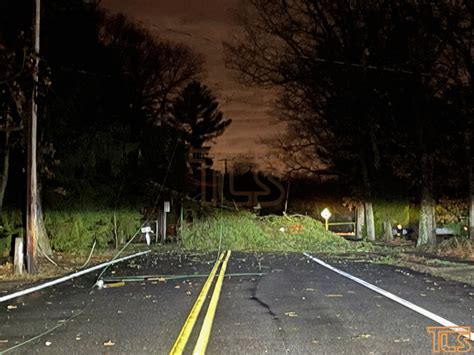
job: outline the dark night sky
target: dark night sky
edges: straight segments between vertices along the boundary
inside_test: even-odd
[[[233,119],[233,123],[224,134],[217,141],[212,152],[220,158],[226,157],[231,158],[237,154],[255,153],[261,155],[268,153],[270,149],[258,142],[260,137],[268,137],[279,130],[270,112],[273,96],[270,92],[241,86],[232,79],[230,71],[225,68],[222,41],[230,39],[233,31],[238,30],[234,27],[231,13],[239,0],[103,0],[101,5],[110,10],[116,12],[121,12],[144,25],[154,34],[163,38],[185,43],[204,55],[206,59],[204,83],[208,85],[217,97],[226,116]]]

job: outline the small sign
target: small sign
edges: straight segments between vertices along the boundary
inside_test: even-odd
[[[150,226],[146,226],[142,228],[141,227],[141,232],[145,234],[146,233],[151,233],[152,231]]]
[[[145,238],[147,245],[150,245],[151,241],[150,233],[153,233],[150,226],[145,226],[141,228],[142,233],[146,234],[145,235]]]
[[[165,213],[169,213],[170,211],[170,203],[169,201],[165,201],[164,204],[164,211]]]
[[[321,212],[321,216],[326,220],[328,220],[331,216],[331,214],[328,208],[326,208]]]

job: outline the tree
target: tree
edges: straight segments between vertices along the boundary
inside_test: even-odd
[[[193,181],[200,180],[201,184],[205,178],[206,169],[202,169],[203,161],[207,167],[212,166],[212,159],[208,158],[209,147],[204,147],[204,144],[223,134],[225,129],[231,124],[231,119],[224,118],[223,114],[218,108],[219,104],[208,88],[197,81],[192,81],[181,90],[178,95],[173,101],[170,115],[168,123],[177,134],[179,140],[177,144],[179,152],[178,158],[180,170],[183,172],[189,171],[193,175],[199,175],[192,178]],[[184,184],[182,180],[182,190],[186,190]]]
[[[3,163],[0,186],[0,215],[2,212],[5,193],[8,182],[10,162],[10,154],[12,146],[18,142],[18,137],[13,137],[13,134],[23,131],[24,124],[27,114],[23,111],[26,109],[27,95],[23,90],[22,84],[25,80],[31,84],[31,80],[28,80],[28,74],[31,73],[31,67],[25,69],[25,65],[30,65],[31,61],[31,54],[28,56],[28,49],[24,47],[24,51],[19,53],[7,49],[4,45],[0,44],[0,60],[2,71],[1,76],[0,89],[2,93],[0,101],[0,123],[1,121],[0,131],[4,134],[3,139]],[[22,59],[17,59],[19,55]]]
[[[178,133],[165,124],[169,115],[172,100],[189,81],[201,77],[203,58],[188,47],[152,36],[145,28],[130,21],[122,15],[110,15],[99,7],[99,1],[70,0],[66,3],[59,0],[50,0],[44,5],[42,16],[41,100],[39,118],[39,171],[43,181],[42,195],[45,205],[57,208],[79,208],[115,206],[120,196],[123,203],[134,204],[143,197],[137,194],[145,191],[150,180],[162,179],[172,157]],[[31,12],[24,10],[32,5],[30,0],[8,0],[0,2],[0,126],[9,133],[9,143],[1,152],[7,157],[14,152],[15,159],[1,159],[8,162],[3,168],[13,174],[7,188],[7,203],[16,208],[23,203],[24,173],[23,133],[21,129],[26,118],[16,111],[29,105],[32,83],[30,64]],[[4,173],[0,186],[5,187],[8,175]],[[160,146],[148,144],[150,139],[160,142]],[[2,133],[0,144],[6,143]],[[14,83],[18,87],[8,91]]]
[[[187,147],[197,149],[202,147],[204,143],[223,134],[225,129],[231,124],[231,119],[225,119],[222,112],[217,109],[219,104],[206,86],[197,81],[192,81],[182,90],[173,102],[170,124],[176,128],[182,140]]]
[[[458,140],[464,148],[464,153],[457,156],[462,156],[460,174],[466,177],[468,188],[468,198],[469,210],[468,217],[470,238],[474,238],[474,156],[473,152],[474,142],[474,109],[473,105],[474,99],[474,4],[468,0],[462,0],[457,2],[439,1],[440,14],[435,22],[436,30],[447,43],[448,49],[445,55],[445,61],[448,65],[450,77],[454,80],[446,90],[448,102],[457,110],[458,114],[451,116],[459,118],[453,123],[461,134]],[[463,175],[463,171],[468,173]]]
[[[417,166],[422,215],[420,223],[421,243],[434,242],[434,195],[433,176],[436,151],[433,144],[440,131],[433,124],[431,105],[444,108],[443,104],[437,104],[440,88],[445,83],[432,73],[439,73],[446,44],[432,28],[433,21],[439,13],[436,5],[429,1],[313,1],[305,0],[291,1],[247,0],[238,17],[244,34],[226,45],[228,65],[239,72],[241,80],[246,84],[279,87],[281,92],[278,108],[289,129],[288,136],[279,141],[296,163],[295,169],[335,175],[352,185],[355,197],[365,201],[369,239],[374,239],[372,201],[378,195],[391,192],[390,186],[400,177],[393,171],[399,168],[391,164],[400,151],[412,158],[410,166]],[[403,136],[403,140],[394,139],[390,132]],[[315,167],[307,162],[318,162]]]
[[[34,84],[34,74],[37,69],[35,63],[37,58],[32,45],[32,34],[31,27],[32,21],[30,17],[23,23],[29,23],[24,27],[12,27],[10,15],[19,11],[18,4],[7,2],[2,4],[0,23],[0,60],[3,70],[0,82],[0,89],[2,93],[0,101],[0,111],[1,131],[5,133],[3,152],[4,156],[0,190],[0,213],[2,213],[10,171],[10,154],[13,149],[23,150],[25,146],[25,135],[24,128],[31,119],[31,101]],[[51,255],[51,249],[44,226],[40,198],[36,203],[36,208],[38,212],[37,220],[35,224],[39,249],[45,255]],[[47,155],[53,153],[54,149],[47,149],[45,142],[40,140],[38,152],[38,168],[40,172],[48,172],[49,168],[47,164],[48,159]],[[47,67],[42,67],[42,75],[38,84],[38,99],[42,99],[48,90],[50,83]],[[40,193],[41,184],[38,184],[38,193]],[[24,189],[26,185],[22,179]],[[12,135],[15,131],[18,134]]]
[[[96,2],[85,3],[81,1],[77,8],[53,1],[44,21],[46,31],[50,34],[45,41],[44,54],[52,69],[54,94],[47,100],[48,116],[45,129],[46,137],[61,146],[58,157],[61,162],[49,193],[50,200],[76,201],[80,205],[103,204],[112,206],[129,193],[143,191],[150,181],[161,180],[169,164],[178,135],[164,124],[170,113],[171,103],[178,92],[189,81],[199,77],[202,70],[203,59],[187,46],[163,40],[152,35],[143,27],[131,21],[121,14],[111,15],[100,9]],[[59,196],[54,192],[59,185],[64,195]]]

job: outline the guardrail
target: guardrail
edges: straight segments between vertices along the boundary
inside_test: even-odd
[[[347,221],[349,222],[334,222],[328,223],[328,227],[333,226],[347,225],[351,225],[352,227],[352,232],[333,232],[334,234],[342,236],[355,236],[356,222],[352,222]]]

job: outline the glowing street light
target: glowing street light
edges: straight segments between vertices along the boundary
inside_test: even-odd
[[[328,230],[328,221],[329,219],[332,215],[328,208],[326,208],[321,212],[321,216],[324,218],[325,222],[325,229]]]

